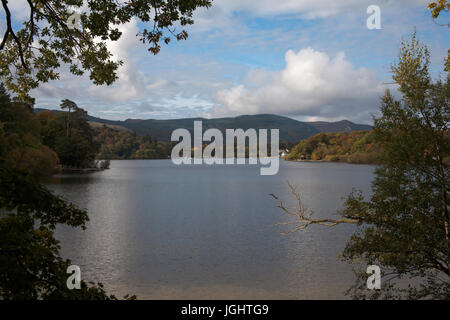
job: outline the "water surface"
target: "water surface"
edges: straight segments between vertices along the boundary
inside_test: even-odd
[[[53,190],[88,211],[90,220],[86,231],[60,226],[57,231],[57,238],[61,240],[63,256],[82,268],[82,279],[102,282],[109,291],[121,297],[127,293],[136,294],[138,298],[163,299],[340,299],[355,279],[350,265],[339,260],[338,256],[356,227],[352,225],[340,225],[333,228],[317,226],[286,236],[281,234],[287,227],[274,225],[289,219],[276,206],[276,201],[268,195],[272,192],[294,205],[286,181],[296,185],[306,205],[323,217],[337,217],[336,210],[342,208],[343,198],[355,187],[368,193],[373,175],[373,166],[330,163],[292,162],[280,161],[280,172],[274,176],[261,176],[259,166],[206,166],[175,166],[168,160],[138,160],[134,161],[111,161],[111,170],[85,175],[56,175],[48,185]]]

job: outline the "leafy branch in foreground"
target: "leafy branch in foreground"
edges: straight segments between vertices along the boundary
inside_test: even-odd
[[[149,51],[156,55],[160,50],[162,41],[167,45],[173,37],[178,40],[186,40],[189,34],[184,30],[176,31],[175,26],[184,27],[194,23],[192,16],[196,9],[201,7],[210,8],[212,0],[138,0],[119,2],[115,0],[89,1],[83,6],[84,0],[27,0],[29,11],[28,18],[21,22],[22,28],[14,29],[20,22],[12,14],[7,0],[1,0],[6,26],[0,45],[0,75],[9,90],[14,92],[22,99],[29,99],[28,92],[37,87],[39,83],[59,79],[58,69],[64,64],[68,66],[71,73],[79,76],[89,70],[90,78],[96,85],[111,84],[117,79],[117,70],[122,61],[115,61],[107,48],[106,41],[118,41],[122,34],[118,27],[137,18],[146,27],[137,34],[141,42],[149,45]],[[72,7],[82,8],[83,12],[80,15],[81,28],[75,28],[68,22],[73,14]]]
[[[444,12],[449,12],[450,10],[450,3],[448,3],[448,0],[436,0],[434,1],[433,1],[428,4],[428,8],[431,12],[432,18],[434,19],[438,18],[441,13]],[[447,25],[450,27],[450,24]]]
[[[81,282],[81,290],[69,290],[66,285],[67,275],[66,271],[71,262],[60,257],[59,252],[60,248],[59,241],[54,238],[54,231],[57,224],[64,224],[85,229],[85,224],[88,220],[87,213],[58,196],[54,195],[38,182],[36,178],[21,170],[7,168],[0,161],[0,285],[0,299],[94,299],[98,300],[111,299],[116,299],[115,295],[108,295],[101,284]]]
[[[444,12],[448,13],[450,10],[450,3],[446,0],[437,0],[433,1],[428,4],[428,8],[431,12],[432,18],[433,20],[437,25],[450,27],[450,23],[444,24],[437,23],[436,20],[440,15],[443,11]],[[450,50],[449,48],[448,53],[448,54],[445,60],[445,71],[450,71]]]

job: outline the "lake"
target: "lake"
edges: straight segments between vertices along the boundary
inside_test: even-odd
[[[103,283],[108,291],[121,297],[127,293],[135,294],[141,299],[346,299],[344,292],[354,281],[351,265],[339,260],[339,254],[345,246],[346,241],[357,228],[353,225],[339,225],[335,227],[313,226],[287,236],[280,234],[290,228],[275,223],[290,221],[288,217],[277,207],[277,202],[268,194],[273,193],[291,204],[295,203],[286,182],[296,185],[306,205],[316,211],[317,217],[338,217],[336,211],[342,207],[345,198],[354,187],[369,194],[374,166],[335,163],[293,162],[281,161],[279,173],[273,176],[261,176],[259,165],[192,165],[174,166],[170,160],[131,160],[127,161],[111,161],[111,170],[83,175],[55,175],[48,184],[49,188],[82,208],[87,209],[90,219],[86,231],[63,226],[57,228],[56,236],[62,243],[62,254],[81,268],[82,279]]]

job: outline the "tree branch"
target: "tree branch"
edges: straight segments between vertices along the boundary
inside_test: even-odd
[[[27,48],[32,42],[34,31],[35,25],[34,20],[34,16],[35,8],[32,2],[32,0],[27,0],[28,3],[30,7],[30,16],[29,20],[30,26],[30,32],[29,37],[27,43]]]
[[[2,4],[5,11],[6,17],[7,29],[5,33],[4,37],[0,45],[0,50],[4,50],[3,49],[6,43],[8,36],[11,35],[13,39],[16,43],[18,47],[19,55],[21,62],[22,66],[26,69],[28,69],[27,65],[26,65],[22,48],[22,45],[14,32],[13,27],[12,29],[11,15],[10,11],[8,7],[8,1],[6,0],[2,0]]]
[[[298,224],[295,228],[282,234],[287,235],[306,228],[310,225],[315,224],[331,227],[341,224],[345,223],[356,224],[360,222],[360,221],[356,219],[343,217],[339,219],[315,219],[312,217],[315,212],[312,210],[305,207],[301,199],[300,195],[292,185],[288,181],[287,183],[290,189],[291,194],[293,194],[297,200],[297,208],[289,208],[285,206],[282,200],[273,194],[269,195],[279,202],[277,207],[284,211],[288,215],[295,217],[295,220],[287,222],[279,222],[275,225],[285,225]]]

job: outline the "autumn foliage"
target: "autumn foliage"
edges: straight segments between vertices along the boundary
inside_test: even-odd
[[[335,133],[321,133],[301,141],[293,148],[287,160],[305,160],[330,161],[354,163],[369,164],[377,163],[377,156],[380,150],[380,146],[374,142],[374,131],[354,131],[350,133],[345,132]]]

